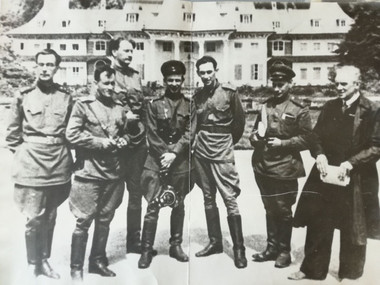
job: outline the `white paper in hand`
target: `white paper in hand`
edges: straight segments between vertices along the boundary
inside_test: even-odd
[[[345,176],[343,180],[339,179],[338,175],[340,167],[328,165],[326,170],[327,174],[328,175],[324,176],[320,175],[320,179],[325,183],[327,183],[340,186],[347,186],[350,182],[350,177],[347,175]]]

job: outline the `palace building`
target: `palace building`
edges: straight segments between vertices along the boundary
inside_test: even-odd
[[[162,83],[161,64],[170,59],[182,60],[187,66],[186,86],[194,86],[200,83],[195,71],[195,61],[204,55],[211,55],[217,59],[219,66],[218,79],[236,85],[264,86],[268,85],[268,66],[276,60],[284,61],[296,71],[295,83],[299,85],[322,85],[328,82],[327,75],[329,71],[338,60],[334,52],[349,30],[353,21],[340,7],[337,3],[325,2],[265,2],[233,1],[187,1],[175,0],[147,1],[127,0],[122,9],[106,9],[106,1],[102,0],[97,9],[69,9],[69,0],[45,0],[44,7],[31,21],[7,33],[12,40],[14,52],[25,58],[25,64],[31,68],[34,64],[34,56],[39,50],[49,47],[55,49],[63,58],[60,69],[56,77],[58,82],[70,85],[85,85],[91,82],[93,72],[97,65],[111,61],[106,54],[109,40],[120,35],[125,35],[134,39],[137,44],[132,65],[140,72],[144,83],[155,82]]]

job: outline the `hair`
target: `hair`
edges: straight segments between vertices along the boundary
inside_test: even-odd
[[[38,58],[41,55],[54,55],[55,59],[55,63],[58,67],[61,62],[61,57],[55,50],[51,49],[45,49],[39,52],[35,55],[35,61],[37,64]]]
[[[217,68],[217,63],[215,59],[213,57],[209,56],[203,56],[203,57],[198,60],[197,59],[196,66],[197,70],[199,70],[199,66],[206,63],[211,62],[214,68],[215,71]]]
[[[94,80],[97,82],[101,81],[100,80],[100,75],[105,72],[106,72],[107,77],[109,77],[113,74],[115,74],[115,70],[110,67],[110,65],[106,65],[108,64],[101,66],[97,68],[94,72]]]
[[[128,41],[132,46],[134,50],[136,46],[136,42],[132,39],[128,37],[118,37],[115,39],[111,39],[109,43],[108,54],[112,56],[113,56],[112,51],[120,49],[119,48],[121,40],[122,41]]]

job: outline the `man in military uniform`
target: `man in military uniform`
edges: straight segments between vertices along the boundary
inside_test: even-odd
[[[196,115],[195,106],[180,92],[186,70],[183,62],[172,60],[164,63],[161,68],[166,86],[166,90],[164,95],[148,104],[147,113],[147,135],[149,146],[149,153],[144,168],[142,179],[142,184],[146,192],[145,196],[148,202],[147,212],[145,216],[142,237],[142,253],[138,265],[140,269],[149,267],[153,257],[152,248],[155,237],[160,206],[154,202],[161,197],[163,188],[169,185],[173,187],[177,197],[177,201],[172,210],[170,224],[170,242],[169,256],[181,262],[187,262],[189,258],[183,251],[181,245],[182,241],[184,218],[184,198],[189,193],[193,186],[190,173],[190,148],[195,135],[196,125]]]
[[[223,252],[222,239],[219,214],[215,199],[217,190],[219,191],[227,208],[229,227],[234,246],[234,263],[237,268],[243,268],[247,266],[242,228],[241,217],[236,199],[240,193],[238,174],[235,167],[233,145],[237,143],[243,134],[245,122],[244,111],[235,88],[229,85],[219,83],[216,78],[217,66],[215,59],[209,56],[204,56],[196,62],[197,72],[205,86],[195,94],[194,99],[197,111],[197,136],[195,146],[194,159],[196,182],[203,192],[207,225],[210,242],[205,248],[196,254],[197,258]]]
[[[7,129],[6,140],[9,149],[15,153],[13,175],[15,186],[15,200],[21,211],[27,218],[25,235],[27,256],[30,272],[34,276],[41,274],[54,279],[59,279],[59,275],[50,266],[47,260],[50,256],[54,229],[58,206],[67,198],[71,185],[71,177],[72,157],[64,137],[68,119],[71,110],[72,102],[71,96],[52,80],[59,67],[62,58],[53,50],[47,49],[37,53],[35,58],[37,65],[37,81],[35,85],[15,95],[11,108],[9,125]]]
[[[144,119],[145,115],[145,105],[142,90],[141,80],[138,72],[130,66],[136,44],[133,40],[120,37],[110,41],[109,47],[110,53],[113,57],[113,67],[116,73],[115,78],[116,84],[115,88],[116,98],[122,102],[128,119],[128,128],[131,140],[122,155],[126,162],[125,176],[127,187],[129,193],[127,213],[127,253],[141,253],[140,230],[141,232],[141,202],[143,193],[140,185],[142,172],[147,155],[146,130]]]
[[[106,65],[95,71],[94,76],[96,87],[91,95],[78,100],[74,106],[67,128],[66,135],[67,139],[76,149],[77,157],[74,180],[70,197],[70,208],[76,219],[76,226],[72,236],[71,267],[71,273],[72,279],[81,281],[83,277],[83,266],[89,228],[95,219],[95,224],[91,252],[89,259],[89,272],[108,277],[117,276],[114,272],[108,269],[108,260],[106,256],[106,245],[109,233],[109,227],[117,207],[121,204],[124,191],[123,172],[123,162],[120,156],[119,149],[125,148],[130,138],[125,134],[126,118],[122,105],[113,99],[113,90],[115,82],[114,70],[110,66]]]
[[[292,206],[296,201],[298,189],[298,178],[304,176],[305,172],[300,151],[307,149],[310,142],[311,132],[311,121],[308,108],[299,103],[291,98],[290,92],[292,79],[295,75],[292,69],[281,62],[275,62],[269,70],[274,90],[274,96],[268,99],[262,107],[257,126],[261,124],[263,131],[260,135],[260,127],[255,128],[254,132],[250,137],[252,145],[255,149],[252,158],[252,164],[257,185],[258,185],[266,212],[267,236],[267,246],[264,251],[253,255],[253,261],[260,262],[275,260],[275,267],[280,268],[289,266],[291,262],[290,247],[292,228]]]
[[[376,162],[380,156],[380,112],[377,105],[366,98],[360,91],[360,70],[353,65],[337,66],[335,82],[339,98],[328,101],[323,107],[314,128],[315,142],[311,151],[312,155],[316,158],[316,163],[311,171],[300,197],[294,219],[295,226],[307,226],[306,240],[304,249],[305,255],[299,272],[292,274],[289,279],[299,280],[305,278],[323,280],[328,274],[331,255],[331,249],[335,228],[340,230],[339,270],[338,275],[340,279],[357,279],[362,276],[365,263],[367,238],[380,239],[379,180]],[[325,176],[329,171],[328,165],[335,166],[337,170],[337,180],[349,175],[350,179],[349,184],[345,186],[323,183],[320,175]]]

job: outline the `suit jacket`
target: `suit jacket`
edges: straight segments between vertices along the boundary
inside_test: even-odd
[[[321,112],[313,132],[315,136],[315,143],[311,149],[312,154],[315,158],[319,154],[325,154],[330,164],[339,166],[343,161],[349,161],[353,166],[351,173],[351,182],[347,187],[333,186],[321,182],[319,172],[315,165],[312,170],[302,192],[295,215],[295,226],[302,226],[309,225],[314,219],[324,217],[327,207],[334,207],[334,203],[338,203],[341,201],[333,201],[339,197],[347,197],[346,201],[349,209],[347,224],[350,230],[352,243],[361,245],[366,244],[366,237],[380,239],[380,218],[378,194],[378,175],[375,162],[380,158],[380,113],[377,106],[366,98],[360,95],[356,109],[351,115],[353,122],[353,126],[348,136],[342,138],[341,133],[343,115],[341,110],[342,102],[339,98],[326,103]],[[335,191],[343,191],[344,196],[337,196]]]

